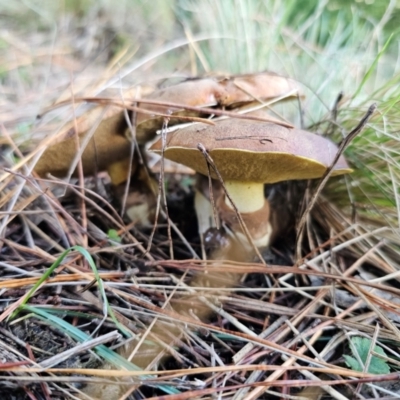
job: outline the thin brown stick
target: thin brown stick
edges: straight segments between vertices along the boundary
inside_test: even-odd
[[[85,199],[84,178],[84,174],[83,170],[82,159],[79,157],[77,164],[78,177],[79,181],[79,189],[81,193],[80,203],[81,209],[82,227],[83,232],[82,237],[83,241],[79,244],[86,248],[88,246],[88,242],[87,227],[88,223],[87,216]],[[75,132],[78,132],[77,120],[75,111],[76,109],[74,97],[73,80],[71,76],[71,83],[70,87],[71,93],[72,105],[73,121]],[[76,150],[78,154],[81,152],[81,145],[79,135],[74,135],[75,138]],[[82,262],[85,263],[84,259]]]
[[[167,231],[169,244],[170,256],[171,259],[174,259],[173,245],[171,231],[171,225],[168,210],[164,181],[165,176],[164,171],[164,163],[165,157],[164,157],[166,145],[166,131],[169,119],[165,119],[163,124],[161,136],[162,144],[161,155],[160,174],[158,184],[158,192],[156,210],[155,217],[155,221],[150,235],[148,244],[147,251],[150,251],[152,243],[155,233],[159,216],[160,215],[161,199],[162,197],[167,221]]]
[[[235,112],[212,108],[195,106],[189,106],[184,104],[174,103],[163,101],[151,100],[142,98],[138,99],[130,99],[133,103],[140,103],[153,105],[164,106],[167,108],[171,108],[182,109],[190,111],[196,111],[200,113],[221,116],[227,116],[240,119],[252,120],[266,122],[272,122],[269,118],[253,116],[252,115],[242,114]],[[113,98],[101,97],[82,97],[80,98],[75,98],[75,102],[84,102],[102,104],[109,104],[130,110],[150,115],[156,115],[169,118],[176,118],[184,120],[206,123],[214,126],[214,123],[208,119],[195,117],[170,115],[148,110],[143,108],[125,104]],[[57,108],[70,104],[69,99],[58,103],[45,109],[42,114],[37,117],[39,118],[44,114]],[[283,122],[277,122],[274,119],[274,122],[288,128],[293,128],[293,125]]]

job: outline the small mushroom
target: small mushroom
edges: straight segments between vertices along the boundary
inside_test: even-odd
[[[202,144],[213,160],[223,180],[228,193],[232,199],[243,219],[256,246],[261,247],[269,245],[272,232],[269,206],[264,196],[264,184],[290,180],[316,179],[322,176],[333,161],[337,151],[337,146],[326,138],[303,130],[286,128],[276,124],[231,119],[222,121],[211,127],[204,124],[194,124],[187,128],[175,131],[167,136],[167,143],[164,154],[166,158],[183,164],[204,175],[208,175],[207,164],[203,155],[198,149],[198,143]],[[229,225],[234,232],[239,235],[241,230],[237,217],[228,198],[225,196],[217,202],[220,218]],[[340,175],[352,172],[342,155],[333,169],[332,175]],[[150,150],[160,153],[162,144],[160,140],[151,146]],[[211,168],[211,178],[218,178]]]

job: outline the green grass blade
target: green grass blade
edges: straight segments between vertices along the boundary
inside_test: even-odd
[[[385,52],[393,36],[393,32],[387,40],[384,45],[381,51],[378,53],[370,67],[369,67],[362,80],[360,84],[356,90],[352,98],[352,100],[358,96],[365,84],[369,79],[371,75],[376,68],[380,59]]]
[[[48,269],[42,276],[35,285],[31,288],[19,307],[17,309],[11,316],[13,319],[20,309],[26,304],[36,291],[50,276],[54,271],[62,262],[68,254],[70,252],[73,250],[77,251],[83,255],[88,262],[93,272],[103,299],[104,307],[104,315],[109,315],[117,327],[125,336],[130,337],[132,336],[130,332],[118,321],[108,301],[105,291],[103,282],[98,272],[97,268],[91,255],[87,250],[80,246],[73,246],[73,247],[64,251]]]
[[[104,315],[108,314],[118,328],[125,336],[130,337],[132,336],[130,332],[118,321],[108,301],[105,291],[103,282],[98,272],[97,268],[91,255],[86,249],[80,246],[74,246],[73,249],[81,253],[85,258],[88,262],[93,272],[99,288],[99,290],[103,299],[104,307]]]
[[[72,249],[68,249],[63,252],[41,277],[38,281],[29,291],[19,307],[14,312],[11,316],[11,319],[15,317],[15,316],[22,307],[26,304],[36,291],[49,277],[60,264],[71,250]]]
[[[40,308],[24,305],[20,309],[34,314],[40,318],[47,321],[70,336],[76,341],[83,342],[91,339],[91,337],[72,325],[60,318]],[[117,353],[103,345],[99,345],[93,348],[94,351],[107,362],[117,367],[121,367],[129,371],[138,371],[143,370]],[[175,394],[180,393],[179,389],[166,385],[160,385],[158,388],[169,394]],[[140,379],[147,379],[152,378],[149,376],[144,376]]]

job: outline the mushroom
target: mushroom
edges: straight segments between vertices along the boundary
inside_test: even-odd
[[[230,119],[218,122],[214,127],[203,124],[194,124],[187,128],[175,131],[167,136],[167,143],[164,152],[165,157],[187,166],[204,175],[208,175],[208,168],[204,155],[197,149],[200,142],[210,155],[223,180],[226,189],[241,216],[257,248],[267,246],[270,242],[272,232],[269,205],[264,196],[264,184],[290,180],[316,179],[322,176],[333,161],[337,151],[337,146],[329,140],[316,134],[297,129],[289,129],[277,124]],[[239,222],[233,207],[227,196],[222,196],[217,205],[220,217],[237,235],[241,235]],[[342,155],[332,170],[333,176],[352,172]],[[161,154],[162,144],[160,139],[149,148],[153,151]],[[211,178],[218,179],[215,173],[211,168]]]
[[[101,122],[84,149],[81,156],[83,171],[85,175],[92,175],[98,171],[107,170],[110,165],[130,156],[130,142],[122,135],[116,134],[125,128],[126,123],[124,115],[117,114]],[[66,139],[51,145],[46,149],[34,167],[34,171],[40,176],[44,176],[48,173],[60,177],[65,177],[68,173],[77,154],[77,139],[73,132]],[[79,134],[79,141],[81,145],[85,140],[87,135],[91,133],[89,129]],[[73,174],[77,174],[76,170]]]
[[[194,189],[194,203],[197,219],[203,258],[206,258],[206,247],[207,238],[204,236],[211,237],[216,236],[212,233],[219,225],[219,216],[214,211],[210,196],[212,195],[214,199],[218,200],[223,193],[221,183],[217,180],[213,180],[211,189],[212,193],[210,193],[210,183],[208,177],[196,172],[196,183]],[[250,107],[241,107],[240,112],[245,114],[264,118],[268,118],[271,122],[282,123],[282,121],[272,116],[264,109],[258,109],[254,110]],[[221,238],[221,231],[216,235]]]

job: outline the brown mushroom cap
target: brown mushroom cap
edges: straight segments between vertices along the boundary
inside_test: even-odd
[[[233,109],[247,104],[287,95],[289,99],[298,95],[299,87],[295,81],[270,72],[263,72],[254,74],[235,75],[224,78],[204,78],[187,80],[178,84],[154,91],[145,98],[150,99],[185,105],[202,107],[207,106],[222,107]],[[138,143],[144,143],[153,139],[157,130],[161,128],[164,118],[156,115],[152,117],[147,114],[138,113],[136,132]],[[176,116],[180,115],[189,116],[202,116],[201,112],[192,111],[157,105],[143,104],[138,103],[140,107],[156,113],[165,113],[170,110]],[[170,126],[180,122],[177,118],[170,121]]]
[[[194,124],[187,128],[175,131],[167,136],[167,145],[165,151],[165,157],[185,165],[205,175],[209,174],[203,154],[197,148],[198,143],[202,143],[213,159],[222,177],[228,180],[243,181],[263,183],[273,183],[286,180],[311,179],[321,177],[332,163],[337,152],[337,146],[329,140],[321,136],[306,131],[295,129],[290,129],[271,123],[263,123],[231,119],[218,122],[215,126],[211,126],[203,124]],[[352,172],[345,159],[341,156],[335,166],[332,175],[340,175]],[[150,150],[160,153],[162,144],[160,140],[151,146]],[[213,178],[217,177],[212,173]]]
[[[115,135],[126,123],[124,114],[118,114],[101,122],[102,135],[96,135],[96,131],[85,148],[82,155],[82,163],[84,174],[93,174],[98,171],[106,170],[112,164],[125,158],[129,158],[131,147],[131,143],[123,135]],[[50,146],[45,151],[34,167],[35,172],[43,177],[46,173],[61,177],[66,175],[77,153],[77,141],[76,137],[71,137],[63,141]],[[79,137],[81,146],[87,132]]]

